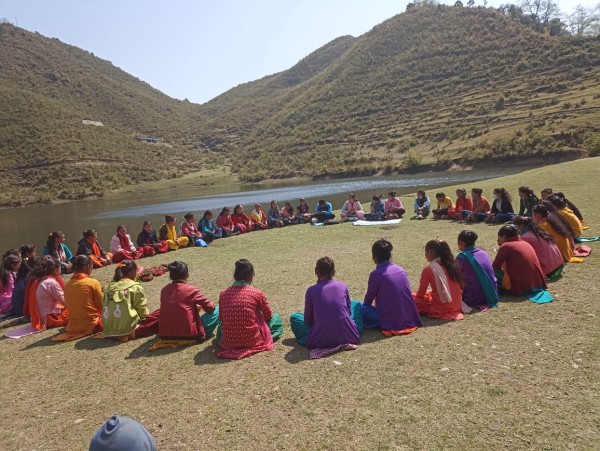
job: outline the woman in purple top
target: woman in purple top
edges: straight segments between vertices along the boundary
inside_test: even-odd
[[[316,284],[307,289],[305,297],[305,307],[304,314],[296,313],[292,314],[290,319],[292,330],[300,344],[304,345],[311,349],[318,349],[331,348],[346,344],[358,344],[360,340],[359,332],[362,331],[362,321],[360,313],[360,303],[355,301],[351,302],[347,286],[340,281],[332,280],[335,273],[334,262],[330,257],[321,257],[316,264],[315,273],[318,279]]]
[[[380,328],[386,336],[406,334],[423,325],[413,298],[410,283],[404,269],[390,262],[393,244],[383,238],[372,244],[372,257],[377,266],[375,270],[369,275],[368,288],[362,307],[363,325],[367,328]]]
[[[487,300],[485,291],[473,265],[478,263],[494,288],[496,287],[496,279],[492,265],[490,260],[488,254],[484,251],[475,247],[475,243],[479,236],[474,231],[464,230],[458,235],[458,246],[461,252],[457,256],[455,260],[460,268],[464,278],[465,284],[463,290],[462,300],[470,307],[475,307],[483,311],[487,310],[490,304],[490,300]],[[469,252],[476,262],[472,264],[464,253]]]

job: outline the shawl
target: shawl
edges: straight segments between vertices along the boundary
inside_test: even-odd
[[[499,300],[499,298],[496,286],[480,264],[470,251],[476,248],[474,246],[469,246],[457,255],[457,258],[463,258],[470,263],[483,290],[486,300],[486,302],[489,307],[496,307]]]
[[[429,264],[433,274],[434,278],[439,293],[441,304],[450,303],[452,300],[450,290],[445,272],[439,262],[439,258],[437,258],[432,261]]]

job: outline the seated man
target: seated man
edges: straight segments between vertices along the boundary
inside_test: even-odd
[[[332,208],[332,204],[322,199],[317,202],[315,213],[311,216],[318,222],[324,222],[331,219],[335,218],[335,214],[333,212]]]

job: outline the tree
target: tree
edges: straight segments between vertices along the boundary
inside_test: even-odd
[[[454,7],[463,7],[463,4],[461,0],[457,0],[454,5]]]
[[[525,14],[530,16],[534,23],[534,28],[538,31],[543,31],[547,30],[549,22],[553,19],[559,17],[560,11],[557,1],[552,0],[521,0],[520,6]]]
[[[600,4],[593,8],[586,8],[579,4],[575,9],[573,13],[567,16],[567,25],[570,31],[573,35],[582,36],[598,34],[600,22]]]
[[[469,7],[473,7],[475,3],[475,1],[473,0],[468,0],[467,5]]]

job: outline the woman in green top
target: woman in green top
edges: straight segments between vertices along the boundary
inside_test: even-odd
[[[519,186],[520,207],[518,216],[526,216],[531,217],[533,208],[539,203],[539,199],[535,196],[534,191],[527,186]]]
[[[137,269],[136,263],[131,260],[124,260],[121,266],[117,267],[113,279],[105,290],[103,298],[103,311],[104,337],[114,337],[118,338],[122,341],[127,341],[135,337],[135,329],[139,322],[147,316],[149,312],[147,305],[147,299],[143,289],[139,282],[135,281]]]

